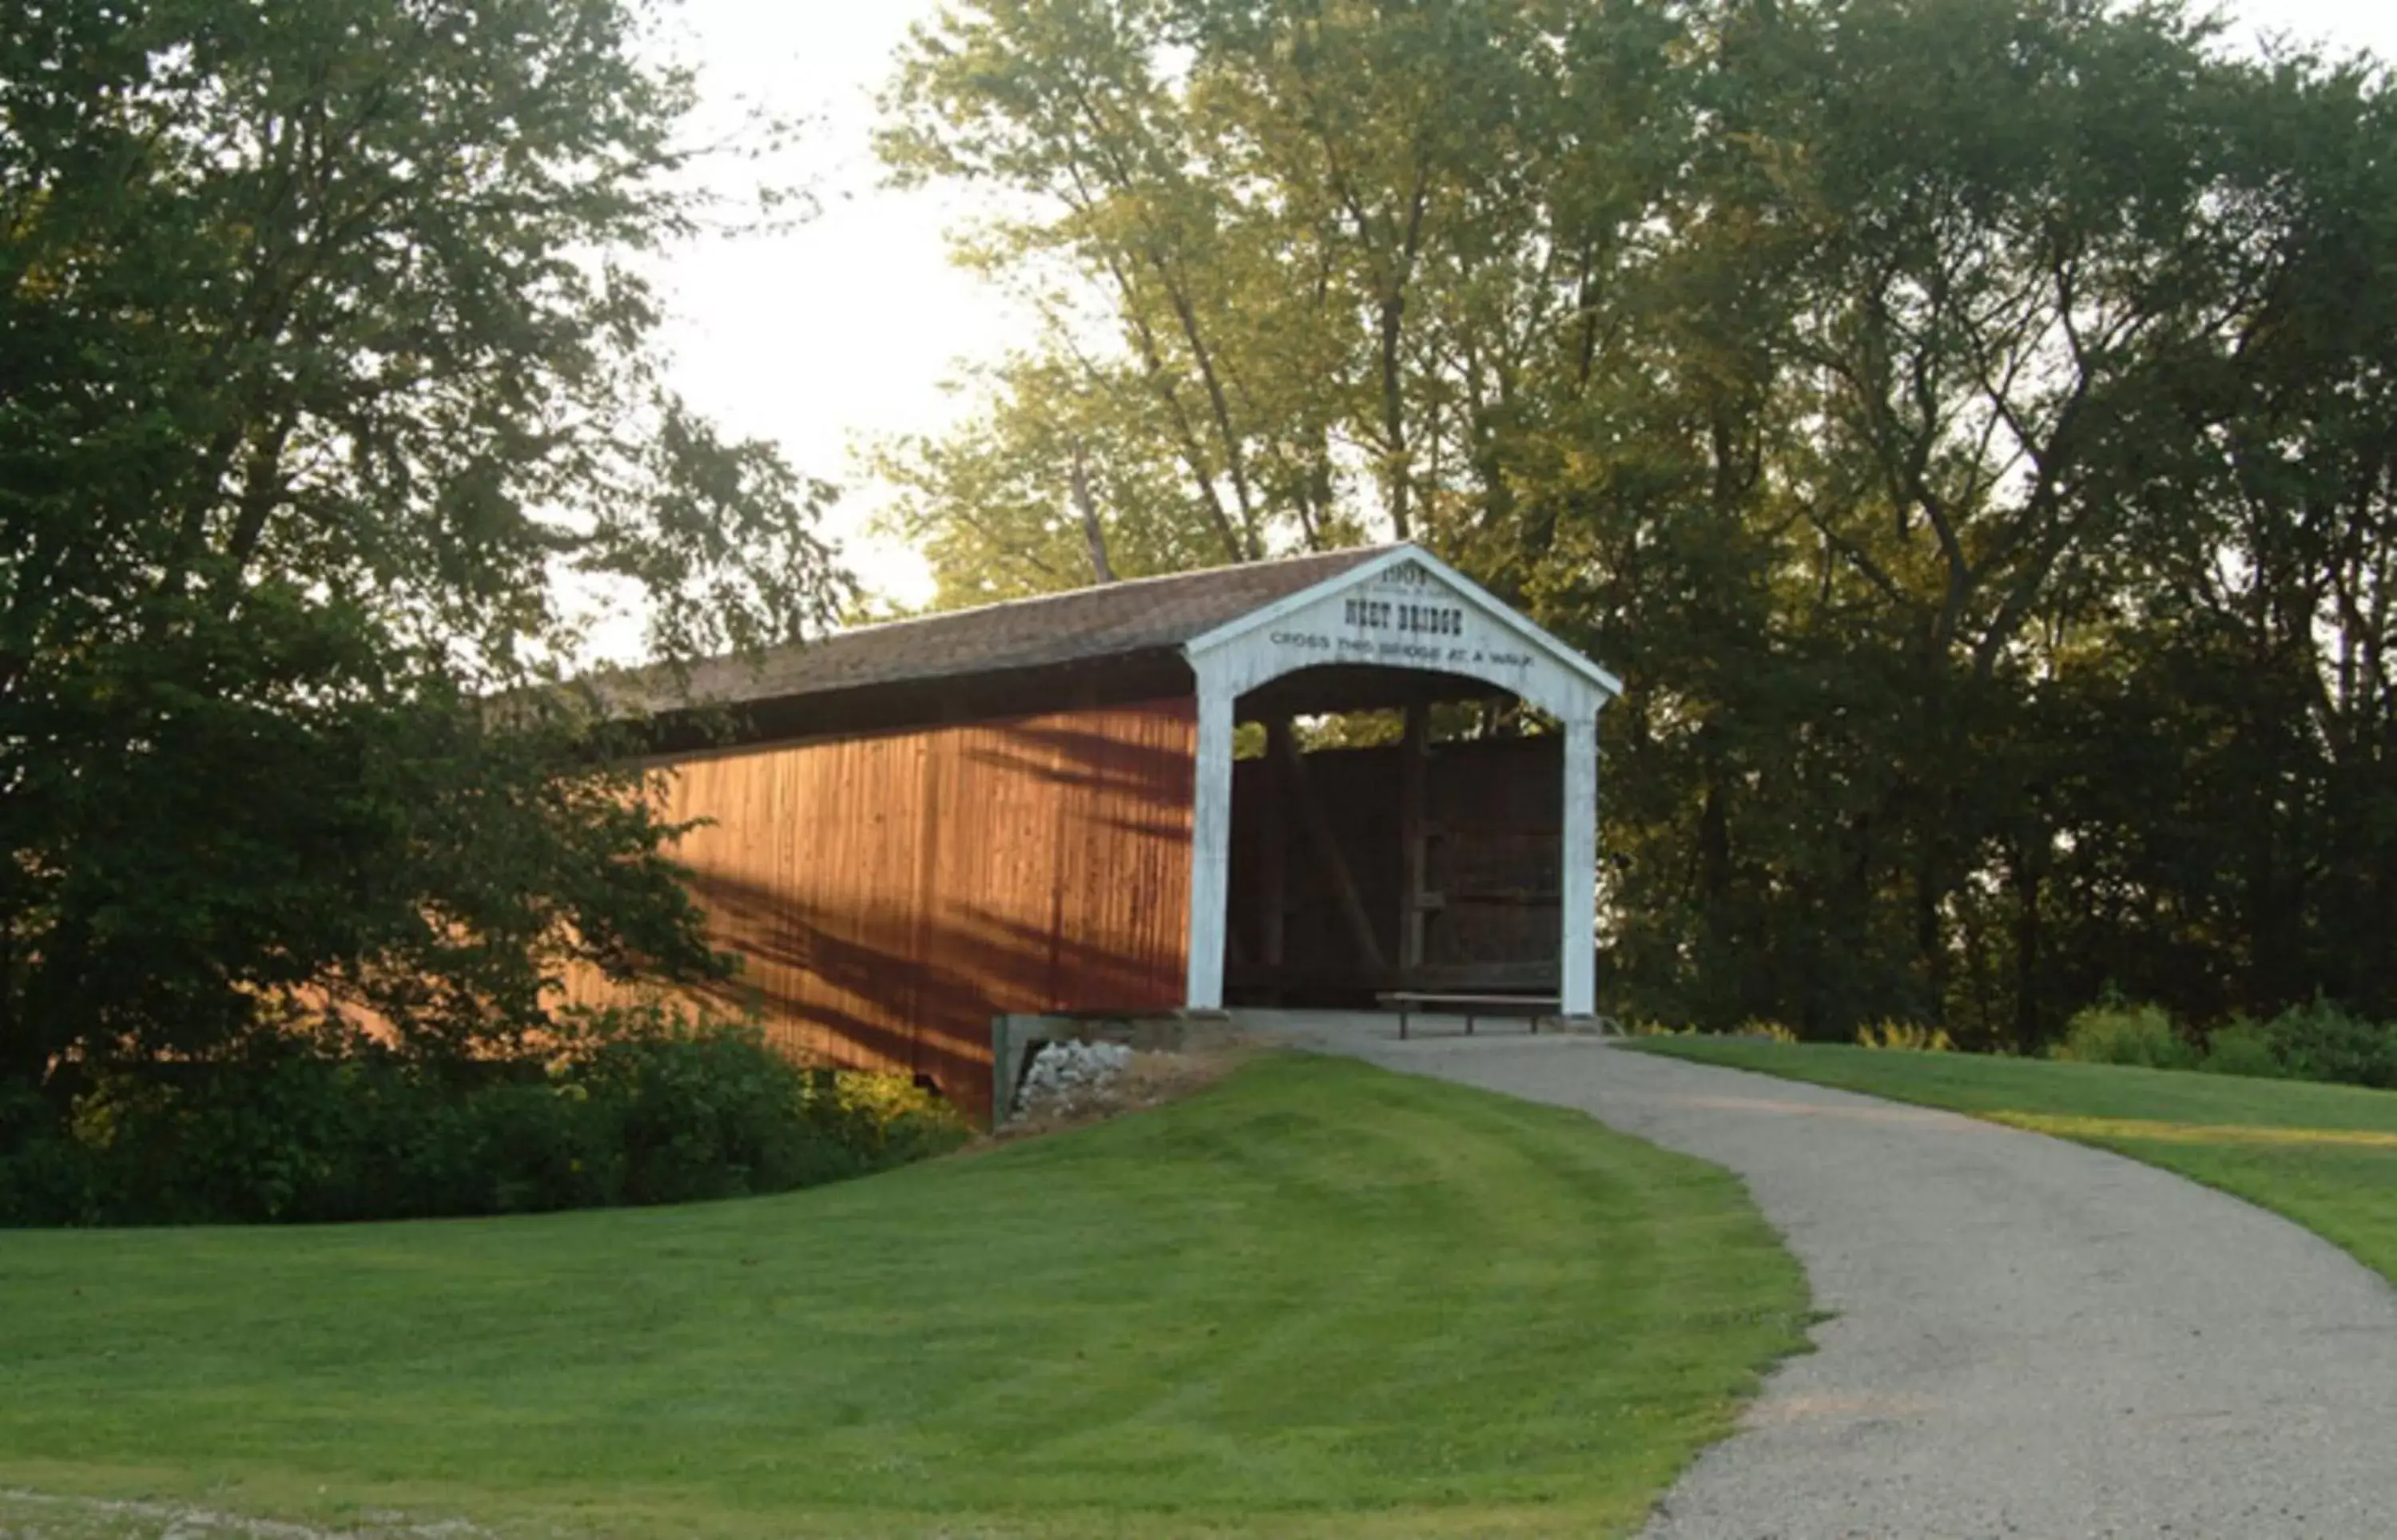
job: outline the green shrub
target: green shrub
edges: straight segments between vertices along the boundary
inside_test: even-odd
[[[2064,1042],[2054,1050],[2054,1057],[2079,1062],[2132,1066],[2157,1069],[2188,1069],[2195,1066],[2199,1055],[2194,1046],[2179,1035],[2167,1015],[2159,1007],[2107,1002],[2085,1009],[2071,1017]]]
[[[951,1148],[966,1137],[964,1122],[928,1095],[894,1095],[880,1081],[797,1065],[776,1053],[755,1028],[716,1022],[691,1024],[655,1009],[583,1016],[544,1054],[502,1059],[433,1060],[403,1056],[354,1034],[265,1033],[224,1059],[108,1070],[88,1081],[63,1123],[37,1096],[0,1095],[0,1224],[329,1221],[498,1214],[619,1204],[662,1203],[779,1191],[869,1173]]]
[[[638,1203],[671,1202],[792,1188],[860,1175],[954,1146],[964,1136],[964,1123],[931,1096],[860,1095],[857,1086],[893,1079],[797,1067],[771,1048],[755,1029],[717,1026],[698,1031],[655,1016],[618,1019],[610,1030],[578,1043],[564,1056],[556,1076],[561,1094],[578,1102],[607,1132],[618,1196],[610,1201]]]
[[[1725,1037],[1769,1041],[1793,1044],[1800,1041],[1797,1032],[1779,1022],[1750,1016],[1729,1028],[1711,1028],[1687,1024],[1676,1026],[1654,1018],[1633,1017],[1621,1024],[1622,1034],[1627,1037],[1676,1037],[1680,1036]]]
[[[87,1175],[78,1151],[58,1125],[50,1109],[31,1087],[0,1081],[0,1226],[34,1221],[33,1215],[80,1214],[88,1206],[84,1188]]]
[[[2214,1030],[2207,1039],[2204,1055],[2198,1068],[2209,1072],[2255,1078],[2280,1078],[2287,1073],[2263,1025],[2241,1018]]]
[[[2356,1018],[2331,1002],[2319,1000],[2311,1004],[2291,1008],[2271,1019],[2263,1029],[2278,1059],[2289,1075],[2305,1080],[2348,1083],[2387,1089],[2397,1088],[2397,1029]]]
[[[1943,1053],[1955,1051],[1955,1044],[1949,1033],[1944,1029],[1892,1019],[1859,1026],[1855,1038],[1856,1045],[1876,1049],[1916,1052]]]

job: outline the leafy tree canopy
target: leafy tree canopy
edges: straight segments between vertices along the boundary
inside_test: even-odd
[[[1944,1022],[1972,1039],[2034,1044],[2108,982],[2205,1018],[2330,992],[2376,1014],[2397,1010],[2397,696],[2390,582],[2397,219],[2397,98],[2370,61],[2232,53],[2204,13],[2172,0],[967,0],[914,34],[890,89],[883,150],[896,175],[984,186],[993,212],[961,254],[1044,307],[1045,339],[995,369],[981,414],[944,439],[890,446],[903,526],[925,541],[952,600],[1086,580],[1085,503],[1118,565],[1137,571],[1392,536],[1426,540],[1627,674],[1632,692],[1608,720],[1604,948],[1617,1006],[1725,1025],[1761,1016],[1832,1036],[1884,1016]]]
[[[660,308],[638,266],[710,216],[682,136],[691,83],[660,57],[639,0],[22,0],[0,10],[0,1079],[30,1082],[108,1056],[208,1052],[284,999],[348,999],[378,1010],[412,1041],[452,1044],[531,1025],[567,960],[684,975],[714,967],[632,775],[591,768],[603,744],[562,696],[535,691],[573,658],[577,634],[561,584],[628,582],[647,597],[654,652],[665,660],[795,637],[843,591],[814,523],[827,494],[761,445],[725,440],[661,382],[650,340]]]

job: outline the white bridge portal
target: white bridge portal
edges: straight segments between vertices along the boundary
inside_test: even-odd
[[[1246,697],[1309,670],[1397,670],[1478,682],[1533,706],[1558,723],[1562,756],[1558,870],[1558,994],[1562,1014],[1584,1016],[1593,1012],[1598,795],[1597,720],[1601,708],[1622,692],[1619,681],[1418,547],[1401,546],[1183,643],[1197,684],[1198,718],[1186,1004],[1202,1010],[1224,1004],[1231,889],[1235,727]],[[1401,807],[1401,822],[1421,817],[1421,777],[1413,774]],[[1398,833],[1419,874],[1421,856],[1407,828]],[[1267,711],[1268,730],[1287,730]],[[1401,927],[1401,964],[1409,943]]]

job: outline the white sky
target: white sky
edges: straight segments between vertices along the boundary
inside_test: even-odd
[[[712,111],[743,99],[818,120],[795,159],[824,202],[820,217],[784,234],[706,240],[672,263],[663,287],[676,317],[667,335],[676,381],[695,405],[736,434],[780,439],[795,466],[847,487],[837,528],[850,537],[880,499],[852,452],[873,435],[936,431],[961,408],[961,398],[944,389],[962,362],[994,358],[1024,333],[1024,321],[993,291],[948,264],[943,232],[963,210],[940,193],[884,190],[869,142],[876,97],[908,24],[935,14],[938,0],[684,0],[678,52],[700,67],[703,90]],[[2397,60],[2397,0],[2231,0],[2223,7],[2245,37],[2270,31]],[[930,597],[924,568],[908,551],[851,541],[850,563],[871,587],[904,603]]]

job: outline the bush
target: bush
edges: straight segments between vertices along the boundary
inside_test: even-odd
[[[2274,1017],[2263,1029],[2277,1058],[2289,1075],[2307,1080],[2339,1082],[2397,1090],[2397,1029],[2356,1018],[2331,1002],[2319,1000],[2312,1004],[2292,1008]]]
[[[1876,1049],[1939,1053],[1953,1052],[1955,1047],[1952,1038],[1945,1029],[1895,1020],[1866,1024],[1857,1029],[1855,1040],[1857,1045]]]
[[[657,1010],[598,1013],[574,1020],[542,1056],[436,1061],[405,1056],[352,1034],[266,1032],[224,1059],[111,1070],[89,1081],[63,1123],[38,1097],[0,1093],[0,1224],[121,1224],[364,1220],[671,1202],[779,1191],[869,1173],[954,1147],[966,1136],[961,1119],[904,1082],[797,1066],[775,1052],[754,1027],[687,1022]]]
[[[84,1209],[84,1164],[74,1146],[57,1126],[49,1106],[29,1087],[0,1082],[0,1225],[20,1222],[19,1215],[74,1214]]]
[[[1800,1041],[1796,1031],[1780,1023],[1761,1018],[1748,1018],[1729,1029],[1722,1029],[1688,1025],[1675,1026],[1652,1018],[1633,1017],[1623,1024],[1622,1030],[1627,1037],[1654,1037],[1694,1036],[1758,1040],[1794,1044]]]
[[[2264,1026],[2242,1018],[2213,1031],[2207,1040],[2204,1055],[2198,1067],[2209,1072],[2256,1078],[2279,1078],[2286,1072]]]
[[[2078,1062],[2131,1066],[2156,1069],[2187,1069],[2195,1067],[2199,1056],[2194,1046],[2176,1032],[2169,1017],[2160,1007],[2109,1002],[2084,1009],[2070,1019],[2064,1042],[2054,1049],[2054,1057]]]
[[[963,1137],[964,1124],[938,1100],[903,1077],[800,1068],[771,1049],[754,1029],[720,1027],[696,1033],[655,1016],[623,1022],[567,1054],[557,1076],[563,1094],[579,1101],[602,1123],[617,1159],[618,1202],[657,1203],[781,1190],[861,1175],[952,1147]]]

